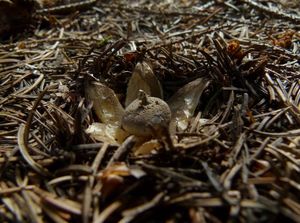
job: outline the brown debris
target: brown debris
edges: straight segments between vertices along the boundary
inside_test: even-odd
[[[151,2],[144,0],[94,1],[52,1],[0,0],[0,212],[0,222],[97,222],[282,222],[299,222],[300,216],[300,55],[300,17],[297,2],[280,0],[266,1],[247,0],[237,1],[190,1],[180,0]],[[152,128],[153,134],[145,138],[132,135],[122,128],[121,122],[128,104],[136,99],[140,90],[160,99],[171,109],[171,125],[162,129],[164,137],[159,137],[159,132]]]

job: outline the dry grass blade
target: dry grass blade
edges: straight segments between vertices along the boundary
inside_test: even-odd
[[[192,202],[194,202],[201,206],[202,207],[217,207],[222,206],[223,202],[220,198],[202,198],[201,195],[203,194],[198,194],[194,193],[196,194],[188,194],[175,198],[170,201],[172,203],[179,203],[183,202],[187,205]]]
[[[119,147],[109,161],[107,167],[115,162],[119,162],[123,160],[130,152],[130,151],[133,147],[136,142],[136,137],[134,136],[129,136]]]
[[[44,95],[47,91],[47,89],[43,89],[45,90],[40,94],[35,103],[28,117],[27,123],[25,125],[23,124],[20,125],[18,133],[18,145],[21,153],[23,157],[32,168],[39,173],[44,176],[48,176],[50,175],[49,171],[44,168],[33,160],[29,153],[29,149],[28,142],[30,128],[34,114],[35,110],[36,110],[39,103],[42,99]]]
[[[93,221],[93,223],[104,223],[110,215],[114,213],[122,204],[118,201],[116,202],[114,202],[102,211]]]
[[[14,215],[15,219],[19,221],[23,221],[24,220],[22,214],[21,207],[18,206],[18,204],[13,198],[9,197],[2,197],[2,201],[4,206],[7,207],[8,211]],[[1,182],[1,191],[4,191],[9,189],[7,184],[3,182]]]
[[[84,191],[84,195],[82,209],[82,219],[83,223],[88,223],[91,215],[91,210],[92,210],[91,206],[92,202],[92,182],[89,178],[86,183],[85,189]]]
[[[39,205],[39,204],[33,202],[33,201],[29,195],[24,189],[22,192],[21,192],[25,202],[26,202],[28,209],[28,214],[31,222],[38,223],[42,223],[43,221],[40,215],[41,213],[41,209]]]
[[[84,223],[88,223],[89,221],[90,220],[92,207],[91,208],[93,197],[93,193],[92,188],[95,181],[95,177],[89,177],[86,183],[85,187],[83,203],[82,208],[82,218]],[[97,172],[99,167],[100,166],[108,147],[108,143],[104,143],[100,148],[93,162],[91,167],[93,171],[93,175],[96,175]]]
[[[270,14],[270,15],[285,19],[286,19],[299,24],[300,22],[300,16],[297,15],[287,14],[278,10],[277,8],[270,8],[263,5],[255,1],[251,0],[243,0],[243,2],[244,2],[259,10],[263,11],[262,12]]]
[[[54,195],[50,193],[37,188],[35,188],[34,191],[36,194],[40,196],[42,202],[54,208],[64,212],[69,213],[76,215],[81,216],[82,212],[82,208],[81,210],[82,205],[80,203],[72,201],[72,200],[61,198],[59,198]]]
[[[48,176],[50,175],[49,171],[44,168],[39,164],[34,161],[28,151],[29,151],[29,148],[26,142],[25,137],[25,125],[23,124],[21,124],[19,128],[18,135],[18,145],[21,153],[24,159],[29,165],[30,167],[39,173],[44,176]]]

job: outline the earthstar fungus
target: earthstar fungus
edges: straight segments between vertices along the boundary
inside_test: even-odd
[[[156,97],[151,97],[144,92],[143,90],[139,90],[138,98],[128,105],[123,116],[122,121],[122,126],[128,133],[133,134],[139,136],[151,136],[162,131],[164,128],[168,128],[169,124],[171,120],[171,112],[169,107],[167,103],[161,99]]]

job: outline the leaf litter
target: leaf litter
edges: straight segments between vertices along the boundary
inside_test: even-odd
[[[299,42],[299,12],[296,1],[256,1],[252,0],[230,1],[162,1],[154,3],[146,1],[54,1],[49,4],[45,1],[0,1],[1,25],[0,64],[0,222],[226,222],[261,222],[280,221],[299,222],[300,214],[299,139],[300,131]],[[122,119],[127,106],[138,97],[141,90],[150,96],[164,100],[172,110],[171,124],[147,137],[132,136],[122,128]],[[13,21],[7,11],[18,13]]]

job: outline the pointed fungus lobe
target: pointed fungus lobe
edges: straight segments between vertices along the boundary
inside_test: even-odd
[[[193,116],[201,96],[203,92],[209,85],[210,81],[204,78],[199,78],[193,81],[192,81],[185,85],[176,92],[168,101],[172,114],[172,120],[170,126],[170,131],[172,135],[177,131],[176,128],[181,131],[184,131],[188,126],[189,119]]]
[[[119,126],[121,118],[122,118],[124,111],[124,110],[117,97],[113,90],[105,85],[97,81],[86,81],[85,86],[85,90],[86,98],[91,101],[93,102],[93,108],[96,114],[100,121],[106,124],[110,124],[115,126]]]
[[[127,91],[125,104],[126,108],[130,103],[136,99],[137,99],[139,92],[139,90],[143,90],[146,94],[159,98],[163,98],[163,93],[161,85],[159,81],[153,72],[151,65],[147,62],[143,61],[143,62],[137,64],[129,81]]]
[[[144,91],[140,90],[137,98],[126,108],[125,113],[122,119],[122,126],[125,130],[131,134],[138,136],[151,136],[155,135],[163,130],[164,128],[168,128],[171,118],[171,112],[169,107],[167,103],[160,98],[152,97],[148,96]]]

